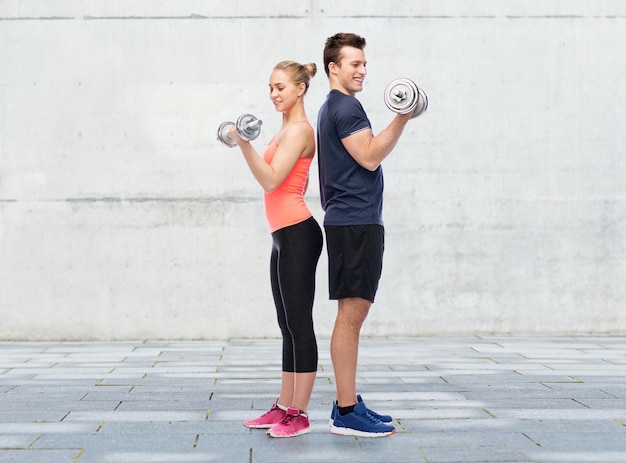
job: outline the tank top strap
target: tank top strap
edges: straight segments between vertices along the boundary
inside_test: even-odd
[[[293,124],[304,123],[307,125],[308,125],[312,132],[314,132],[313,126],[311,124],[308,120],[304,119],[303,120],[299,120],[294,122]]]
[[[293,125],[300,123],[303,123],[309,126],[314,135],[314,130],[311,124],[307,119],[300,120],[290,123],[284,127],[274,136],[270,142],[271,143],[278,143],[281,137],[286,130]]]

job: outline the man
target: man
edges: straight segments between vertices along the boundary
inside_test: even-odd
[[[335,375],[337,396],[331,415],[331,431],[336,434],[372,437],[387,436],[396,433],[390,416],[378,414],[367,408],[356,391],[356,377],[360,331],[374,300],[382,270],[382,261],[384,246],[384,232],[382,216],[383,178],[381,163],[390,154],[410,118],[410,114],[396,115],[390,124],[377,135],[373,136],[371,125],[363,108],[354,95],[362,90],[366,74],[365,39],[353,33],[339,33],[327,39],[324,50],[324,68],[329,79],[330,91],[318,114],[318,156],[321,202],[325,213],[324,220],[329,266],[329,299],[338,301],[338,311],[331,339],[331,356]]]

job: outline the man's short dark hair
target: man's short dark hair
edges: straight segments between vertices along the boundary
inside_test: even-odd
[[[326,39],[323,57],[324,63],[324,69],[328,77],[329,74],[329,65],[331,62],[340,63],[341,59],[341,49],[346,46],[348,46],[362,50],[366,44],[365,38],[353,33],[338,33]]]

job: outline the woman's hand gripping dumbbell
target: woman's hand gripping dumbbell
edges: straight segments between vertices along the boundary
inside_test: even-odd
[[[237,146],[237,143],[230,137],[229,133],[233,127],[234,127],[241,138],[247,141],[251,141],[257,138],[261,131],[262,121],[253,115],[251,114],[244,114],[238,117],[236,122],[227,121],[222,123],[217,130],[217,139],[225,145],[232,148]]]

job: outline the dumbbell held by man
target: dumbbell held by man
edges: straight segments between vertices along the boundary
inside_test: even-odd
[[[411,113],[411,118],[417,117],[425,112],[428,106],[428,99],[424,91],[415,84],[415,82],[407,78],[399,78],[390,82],[387,86],[384,93],[384,99],[385,103],[390,110],[399,114],[406,114]]]

